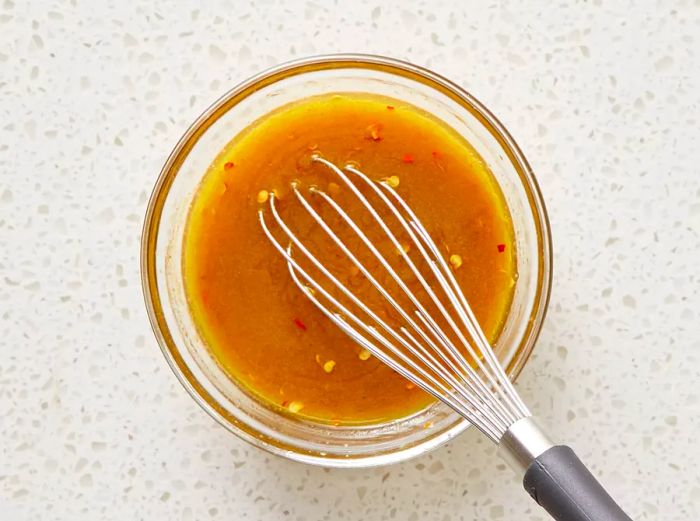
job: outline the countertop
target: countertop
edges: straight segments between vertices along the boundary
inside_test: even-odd
[[[0,518],[4,520],[190,519],[315,520],[451,520],[546,519],[487,443],[473,430],[424,457],[390,467],[352,471],[309,467],[266,454],[231,435],[200,410],[174,377],[159,351],[144,310],[139,273],[139,239],[147,198],[164,160],[186,127],[218,96],[249,75],[292,58],[330,52],[369,52],[401,58],[429,67],[464,86],[496,113],[522,146],[540,182],[553,227],[555,272],[551,306],[539,343],[517,386],[526,400],[558,439],[571,444],[634,519],[694,520],[700,517],[700,276],[700,104],[700,4],[696,2],[512,2],[492,3],[380,1],[316,2],[24,2],[5,0],[0,7]]]

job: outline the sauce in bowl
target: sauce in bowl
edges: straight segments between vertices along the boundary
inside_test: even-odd
[[[489,341],[497,339],[508,312],[517,275],[513,225],[500,188],[482,159],[469,143],[440,120],[407,103],[394,99],[359,93],[341,93],[303,99],[264,116],[230,141],[207,170],[190,208],[183,252],[183,273],[188,304],[200,335],[219,365],[241,387],[273,409],[320,422],[338,424],[370,424],[405,417],[430,405],[435,400],[371,356],[325,318],[292,282],[286,262],[266,240],[258,220],[258,209],[267,204],[271,191],[277,195],[281,209],[292,197],[290,183],[318,187],[341,198],[345,187],[322,166],[310,161],[313,153],[341,165],[351,162],[372,178],[384,179],[398,190],[426,226],[447,259]],[[286,220],[318,248],[328,248],[315,234],[308,214],[290,212]],[[348,269],[343,278],[351,286],[357,274]]]

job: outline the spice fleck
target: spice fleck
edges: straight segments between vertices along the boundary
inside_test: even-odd
[[[299,401],[291,401],[288,406],[288,410],[293,413],[298,413],[303,407],[303,403]]]
[[[258,192],[257,197],[257,202],[261,204],[266,202],[269,198],[269,194],[267,190],[262,190]]]
[[[395,188],[399,186],[400,182],[400,180],[398,176],[394,175],[389,177],[386,181],[387,185],[393,188]]]
[[[294,324],[300,329],[304,331],[308,330],[307,329],[307,327],[300,319],[296,318],[294,320]]]
[[[374,141],[381,141],[382,138],[380,134],[380,125],[376,124],[372,124],[367,127],[367,132],[368,138]]]

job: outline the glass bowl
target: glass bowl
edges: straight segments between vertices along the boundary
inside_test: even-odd
[[[332,467],[365,467],[401,461],[433,449],[465,430],[470,424],[439,402],[410,417],[381,424],[336,427],[278,414],[240,388],[220,369],[197,332],[186,302],[181,265],[183,237],[190,204],[207,167],[231,138],[266,113],[301,98],[333,92],[366,92],[402,99],[437,116],[464,136],[485,160],[501,187],[512,217],[516,236],[518,276],[513,301],[501,335],[494,347],[510,378],[516,378],[529,357],[541,327],[549,298],[551,277],[551,243],[549,226],[542,198],[529,165],[510,134],[483,105],[458,86],[428,70],[394,59],[363,55],[332,55],[307,58],[276,67],[237,85],[206,110],[185,133],[168,158],[157,181],[147,208],[141,246],[142,283],[150,321],[167,362],[189,393],[218,422],[253,445],[297,461]]]

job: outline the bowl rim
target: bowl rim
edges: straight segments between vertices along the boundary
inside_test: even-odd
[[[156,181],[147,205],[140,243],[140,266],[143,295],[150,324],[164,357],[181,384],[202,409],[229,431],[253,445],[274,454],[296,461],[328,467],[365,468],[403,461],[437,448],[465,430],[471,424],[463,418],[440,434],[423,440],[413,445],[390,452],[352,458],[328,457],[290,449],[274,443],[247,425],[232,420],[189,371],[167,326],[160,297],[156,274],[156,255],[159,226],[166,197],[182,163],[202,134],[224,113],[255,91],[289,77],[306,73],[333,69],[362,68],[381,71],[411,79],[434,89],[453,100],[477,118],[502,147],[523,183],[530,207],[534,215],[539,246],[537,292],[528,325],[506,371],[511,380],[516,380],[530,356],[540,333],[550,300],[552,281],[552,264],[551,229],[541,190],[531,168],[522,151],[506,128],[489,109],[463,88],[431,70],[405,61],[379,55],[344,53],[311,56],[289,61],[267,69],[237,84],[204,110],[186,130],[169,155]]]

